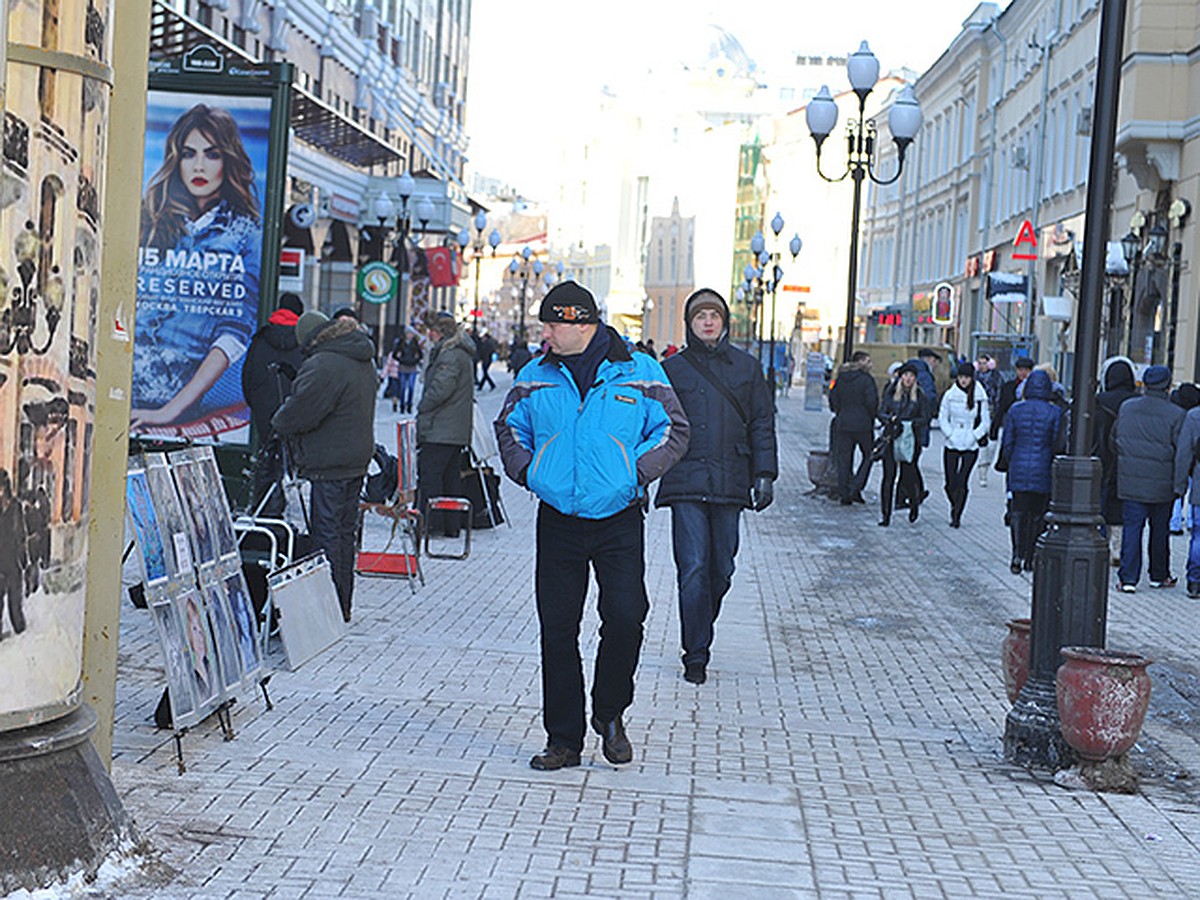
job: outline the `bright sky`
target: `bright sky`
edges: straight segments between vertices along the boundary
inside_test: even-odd
[[[766,74],[798,52],[808,55],[849,54],[867,39],[884,72],[906,66],[923,73],[947,47],[977,5],[976,0],[924,0],[918,4],[881,0],[857,0],[844,6],[807,0],[758,0],[746,4],[727,0],[608,0],[607,4],[575,0],[473,0],[467,122],[471,169],[502,180],[534,199],[546,196],[553,179],[538,154],[528,152],[529,145],[571,125],[572,113],[603,87],[677,60],[701,61],[709,43],[704,27],[714,23],[732,34]],[[845,84],[830,84],[833,90],[849,86]]]

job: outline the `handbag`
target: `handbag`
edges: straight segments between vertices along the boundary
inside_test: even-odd
[[[981,422],[982,407],[978,402],[976,406],[975,427],[976,429],[980,426]],[[987,446],[989,442],[989,436],[986,434],[976,440],[976,444],[981,449]]]
[[[993,468],[995,471],[1003,473],[1008,471],[1009,467],[1009,462],[1002,448],[993,464]]]
[[[915,437],[911,421],[903,421],[902,426],[902,431],[893,443],[893,453],[896,461],[902,463],[912,463],[915,453]]]

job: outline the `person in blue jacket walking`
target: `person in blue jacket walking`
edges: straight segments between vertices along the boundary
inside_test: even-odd
[[[590,565],[599,585],[600,638],[592,688],[592,727],[601,737],[604,757],[613,764],[628,763],[634,755],[621,718],[633,699],[633,684],[648,606],[644,577],[643,519],[648,487],[685,454],[690,430],[683,408],[660,364],[645,353],[631,353],[617,332],[601,323],[594,298],[587,289],[570,280],[554,287],[543,299],[539,314],[549,351],[521,368],[494,425],[506,475],[538,496],[535,588],[540,629],[543,719],[548,745],[529,761],[533,769],[552,770],[579,765],[585,733],[584,685],[578,641]]]
[[[1062,451],[1065,440],[1062,410],[1052,402],[1052,380],[1044,370],[1034,370],[1024,382],[1023,398],[1012,405],[1005,415],[1001,456],[1007,463],[1007,488],[1012,494],[1011,538],[1012,542],[1011,572],[1033,571],[1033,559],[1036,540],[1042,529],[1051,494],[1053,457]]]

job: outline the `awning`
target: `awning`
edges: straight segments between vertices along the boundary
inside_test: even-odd
[[[402,159],[401,153],[358,124],[299,86],[292,85],[291,126],[296,136],[327,154],[360,168],[368,168],[376,164]],[[151,12],[150,60],[178,57],[200,44],[215,45],[226,53],[251,62],[259,62],[254,57],[193,19],[167,6],[160,0],[153,0]]]

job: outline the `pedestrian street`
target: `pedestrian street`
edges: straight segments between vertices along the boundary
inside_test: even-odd
[[[633,705],[624,716],[635,760],[619,769],[603,761],[596,736],[589,733],[580,768],[534,772],[527,760],[544,745],[532,580],[534,503],[526,492],[504,480],[508,525],[475,533],[468,561],[426,560],[426,584],[413,594],[403,581],[359,578],[349,636],[292,673],[273,642],[272,711],[248,692],[233,710],[234,740],[226,743],[212,720],[183,737],[187,773],[177,774],[171,735],[152,726],[163,675],[150,617],[123,604],[113,780],[156,861],[114,897],[418,898],[1179,897],[1194,895],[1200,874],[1198,810],[1200,606],[1179,589],[1109,595],[1109,646],[1143,652],[1156,660],[1150,714],[1132,758],[1143,785],[1132,797],[1075,791],[1003,762],[1001,746],[1006,703],[998,656],[1007,618],[1028,615],[1031,576],[1010,574],[1001,476],[973,483],[960,530],[948,527],[938,432],[921,462],[930,497],[915,524],[902,517],[879,529],[878,470],[871,475],[864,507],[813,496],[806,471],[807,450],[826,447],[829,412],[805,412],[801,388],[779,399],[780,474],[772,507],[744,515],[737,573],[717,624],[707,684],[696,686],[682,680],[669,514],[654,509],[647,519],[647,585],[651,603]],[[511,378],[494,370],[498,389],[478,395],[487,419],[494,418]],[[396,415],[382,402],[377,411],[377,438],[394,449]],[[581,635],[585,660],[595,655],[594,587]],[[1186,539],[1173,538],[1173,571],[1181,575]]]

